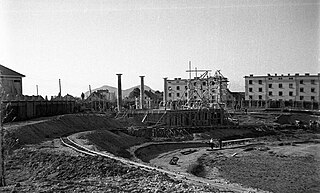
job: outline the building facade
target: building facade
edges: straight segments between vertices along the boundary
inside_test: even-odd
[[[22,78],[26,76],[24,75],[23,75],[2,65],[0,65],[0,72],[1,86],[0,84],[2,95],[3,93],[4,98],[9,100],[10,99],[16,98],[16,96],[21,96],[22,94]]]
[[[308,72],[303,75],[297,73],[293,75],[288,74],[286,75],[280,74],[282,75],[271,75],[269,74],[265,76],[253,76],[253,74],[244,77],[245,79],[245,100],[268,101],[299,101],[316,102],[320,102],[320,97],[319,93],[320,89],[320,72],[316,75],[310,75]]]

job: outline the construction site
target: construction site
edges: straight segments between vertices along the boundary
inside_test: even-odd
[[[319,126],[320,112],[300,110],[294,112],[270,109],[254,110],[239,108],[229,109],[224,101],[228,81],[218,70],[211,77],[210,70],[191,70],[191,64],[188,71],[189,79],[164,80],[164,97],[158,109],[147,109],[144,94],[144,76],[141,76],[140,97],[134,109],[124,109],[122,105],[121,74],[117,74],[118,82],[117,113],[81,113],[34,119],[29,121],[5,124],[5,182],[6,186],[0,187],[0,192],[289,192],[320,192],[320,130]],[[169,94],[175,92],[180,97],[175,99]],[[235,106],[242,101],[235,101]],[[197,74],[191,79],[192,73]]]

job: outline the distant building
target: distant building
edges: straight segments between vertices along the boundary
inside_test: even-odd
[[[228,89],[227,90],[227,101],[229,108],[231,105],[231,107],[236,109],[241,108],[243,104],[242,104],[245,99],[245,92],[233,92]]]
[[[1,84],[2,92],[4,93],[4,97],[7,99],[15,98],[17,96],[21,96],[22,94],[22,78],[26,76],[24,75],[23,75],[2,65],[0,65],[0,72]]]
[[[114,92],[109,92],[109,90],[105,89],[107,90],[99,90],[92,92],[86,100],[87,101],[91,102],[92,101],[98,101],[115,102],[116,100],[116,96]]]
[[[320,88],[320,73],[317,75],[310,75],[308,72],[303,75],[299,75],[298,73],[294,75],[286,74],[288,75],[271,75],[269,74],[265,76],[253,76],[251,73],[249,76],[245,76],[245,100],[260,100],[267,101],[271,100],[282,101],[301,101],[316,102],[320,102],[320,94],[319,96]]]

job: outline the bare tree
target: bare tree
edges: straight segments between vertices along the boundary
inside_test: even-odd
[[[4,151],[4,135],[3,120],[2,113],[3,115],[2,105],[4,93],[2,78],[1,74],[2,74],[0,70],[0,187],[1,187],[6,185],[5,180],[5,174]]]

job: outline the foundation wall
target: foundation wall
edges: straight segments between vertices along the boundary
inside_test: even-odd
[[[147,122],[159,125],[163,125],[171,127],[188,127],[209,126],[213,126],[222,125],[226,124],[224,113],[224,110],[220,109],[204,109],[202,110],[148,110],[146,111],[140,110],[128,112],[128,117],[134,117],[139,119],[143,122]]]

